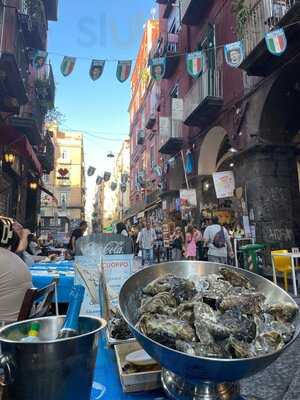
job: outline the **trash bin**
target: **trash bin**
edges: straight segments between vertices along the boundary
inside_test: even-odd
[[[254,243],[256,244],[250,244],[240,247],[240,251],[243,253],[244,259],[244,264],[248,270],[255,273],[260,274],[262,273],[262,263],[259,256],[259,252],[260,252],[266,248],[266,246],[262,244]]]
[[[40,342],[30,343],[23,342],[19,339],[28,331],[32,321],[17,322],[0,329],[0,342],[2,349],[2,356],[0,356],[0,367],[4,371],[1,377],[7,387],[10,400],[85,400],[90,399],[100,331],[105,328],[105,321],[94,317],[80,317],[79,323],[80,335],[76,337],[58,340],[56,339],[59,329],[63,326],[64,316],[35,319],[40,325]]]

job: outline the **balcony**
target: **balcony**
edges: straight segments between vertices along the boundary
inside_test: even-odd
[[[178,34],[166,33],[162,34],[158,40],[156,45],[150,53],[150,58],[162,57],[166,57],[166,69],[164,79],[169,79],[175,72],[179,62],[179,56],[177,56],[179,51],[178,40]]]
[[[184,142],[182,135],[182,121],[174,119],[170,117],[160,117],[160,147],[159,152],[162,154],[173,155],[179,152],[183,148]]]
[[[140,129],[137,134],[137,144],[139,145],[143,145],[145,141],[145,131],[144,129]]]
[[[53,73],[51,64],[45,65],[39,70],[35,74],[35,85],[38,98],[45,113],[50,110],[54,108],[55,94],[55,85]]]
[[[4,8],[0,6],[0,17],[3,24],[4,32],[2,43],[2,47],[0,50],[0,111],[16,114],[19,112],[20,106],[26,104],[28,100],[27,93],[27,85],[29,61],[28,52],[26,51],[22,33],[20,33],[16,10],[7,8],[3,18],[2,16]],[[2,26],[0,22],[0,30]]]
[[[217,69],[210,69],[203,73],[194,83],[191,89],[186,95],[184,99],[184,104],[183,119],[185,124],[189,126],[202,126],[211,122],[217,115],[220,111],[223,105],[223,79],[222,68]]]
[[[9,123],[25,135],[31,144],[32,145],[40,145],[42,142],[42,131],[44,120],[44,116],[41,109],[40,105],[39,100],[35,97],[30,96],[31,100],[27,104],[21,108],[20,114],[17,116],[13,116],[9,118]]]
[[[42,166],[43,172],[43,173],[48,174],[50,174],[54,169],[54,153],[55,151],[53,142],[50,133],[47,131],[44,137],[42,145],[40,146],[40,150],[37,154],[37,156]]]
[[[19,20],[23,31],[27,46],[30,47],[41,50],[45,50],[47,45],[47,36],[48,24],[44,4],[41,0],[31,0],[28,4],[26,10],[25,7],[19,15]]]
[[[169,0],[156,0],[156,3],[161,4],[167,4]]]
[[[203,0],[181,0],[180,3],[180,7],[181,13],[182,23],[188,25],[199,25],[199,21],[204,14],[210,2]]]
[[[58,0],[43,0],[44,3],[47,20],[53,21],[57,21],[58,17]]]
[[[239,67],[246,71],[249,76],[267,76],[290,60],[300,52],[300,43],[299,39],[300,29],[300,24],[293,24],[298,21],[300,16],[300,0],[271,0],[267,2],[262,0],[257,1],[251,0],[248,12],[248,16],[244,25],[242,34],[245,45],[245,60]],[[281,27],[284,27],[288,45],[286,50],[282,56],[278,57],[272,55],[268,50],[265,43],[265,33]]]

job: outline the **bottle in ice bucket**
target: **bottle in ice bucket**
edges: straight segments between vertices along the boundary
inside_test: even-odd
[[[70,301],[65,321],[63,326],[59,332],[57,338],[59,339],[73,337],[79,335],[79,317],[81,306],[83,300],[85,289],[82,285],[75,285],[71,292],[70,297]]]
[[[26,337],[22,338],[22,342],[26,342],[30,343],[39,342],[39,336],[40,324],[37,322],[33,322],[30,327],[30,329]]]

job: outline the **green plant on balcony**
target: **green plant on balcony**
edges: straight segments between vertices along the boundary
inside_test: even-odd
[[[246,5],[247,1],[248,0],[233,0],[232,3],[232,9],[234,14],[236,18],[236,30],[237,34],[240,39],[244,37],[246,23],[250,15],[251,11],[250,7]]]

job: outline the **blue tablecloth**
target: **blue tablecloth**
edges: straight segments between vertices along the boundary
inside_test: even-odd
[[[42,263],[36,263],[30,268],[32,275],[33,286],[39,288],[49,285],[53,280],[53,279],[58,278],[58,303],[69,303],[69,298],[70,292],[74,284],[74,262],[70,261],[60,261],[62,262]]]
[[[91,400],[161,400],[166,398],[163,390],[159,390],[151,392],[129,393],[123,393],[119,377],[117,364],[115,356],[114,350],[107,348],[105,339],[102,335],[99,345],[99,349],[96,366],[94,377],[94,384],[95,388],[93,390]],[[99,395],[100,390],[96,389],[97,386],[102,387],[102,394],[101,398]]]

